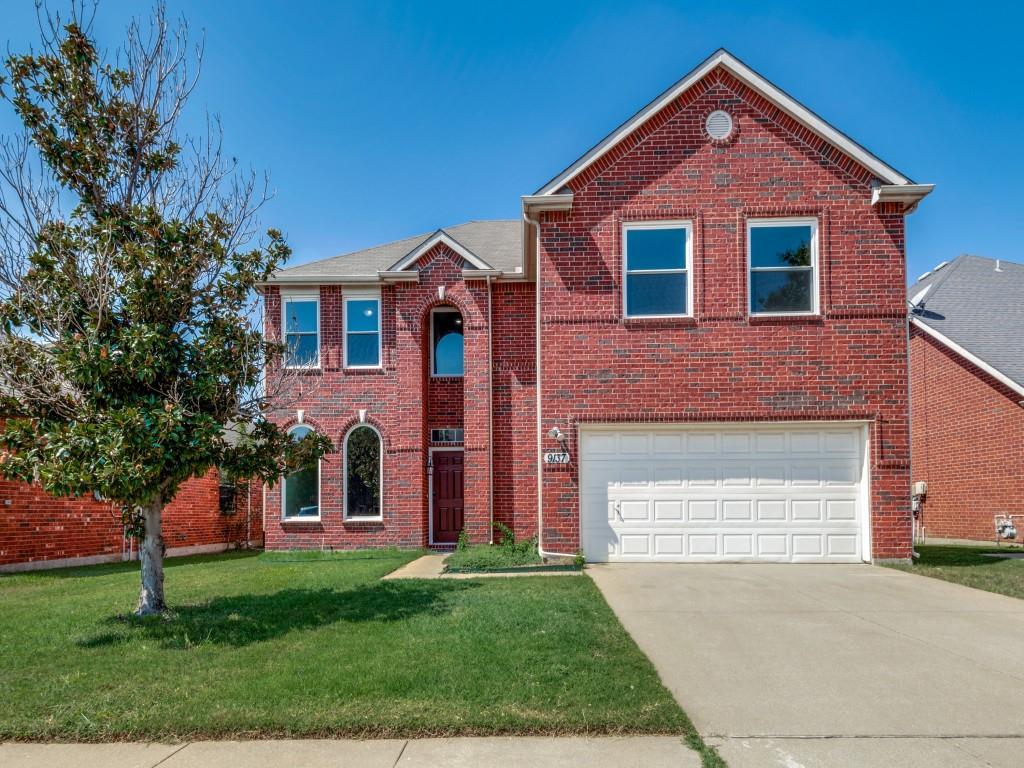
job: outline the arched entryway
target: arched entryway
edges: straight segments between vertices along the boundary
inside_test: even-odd
[[[426,394],[425,401],[427,450],[429,538],[431,544],[455,544],[464,527],[464,377],[465,373],[463,315],[457,306],[442,304],[431,309],[425,323],[425,366]]]

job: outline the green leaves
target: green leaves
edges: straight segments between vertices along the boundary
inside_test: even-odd
[[[42,53],[8,56],[1,95],[13,105],[29,140],[52,175],[60,199],[73,201],[68,210],[35,221],[26,254],[0,252],[6,270],[17,277],[12,291],[0,299],[0,404],[7,419],[0,429],[0,475],[38,483],[55,495],[82,495],[96,491],[128,510],[157,498],[170,499],[181,482],[216,465],[236,476],[274,478],[290,468],[311,464],[331,448],[328,439],[315,435],[298,443],[263,417],[264,369],[280,346],[266,343],[252,321],[254,290],[291,255],[280,231],[270,229],[261,243],[248,239],[257,205],[252,186],[231,176],[232,165],[221,160],[216,142],[197,143],[176,133],[175,120],[189,91],[184,65],[166,36],[151,42],[130,37],[120,67],[105,63],[89,36],[76,24],[69,24],[60,39],[43,46]]]

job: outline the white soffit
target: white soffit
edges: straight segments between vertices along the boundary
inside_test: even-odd
[[[564,171],[535,192],[536,196],[550,195],[560,190],[570,181],[614,147],[645,122],[702,79],[716,67],[721,66],[749,87],[773,103],[784,112],[862,165],[886,183],[896,185],[909,185],[913,182],[774,85],[724,49],[719,49],[701,64],[616,129]]]

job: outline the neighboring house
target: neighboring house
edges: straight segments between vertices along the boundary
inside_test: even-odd
[[[109,503],[90,498],[54,498],[36,486],[0,479],[0,572],[19,571],[125,560],[138,557],[134,540],[125,535],[119,512]],[[163,513],[163,533],[168,557],[218,551],[262,542],[262,488],[257,484],[242,487],[244,493],[233,495],[228,488],[222,489],[216,470],[211,470],[206,476],[187,481]]]
[[[280,271],[264,287],[267,335],[286,339],[301,386],[275,415],[297,437],[317,429],[335,441],[336,452],[267,491],[265,527],[267,548],[452,545],[463,530],[472,542],[492,539],[492,520],[510,526],[520,538],[538,535],[544,554],[569,556],[582,549],[589,560],[670,561],[750,560],[819,562],[909,558],[911,552],[910,473],[904,218],[932,188],[916,185],[726,52],[718,51],[533,194],[522,197],[522,221],[473,222]]]
[[[964,254],[921,276],[909,290],[911,321],[910,325],[913,480],[927,482],[927,492],[922,499],[919,521],[927,537],[995,540],[997,518],[1010,518],[1020,540],[1024,535],[1024,271],[1024,265]]]

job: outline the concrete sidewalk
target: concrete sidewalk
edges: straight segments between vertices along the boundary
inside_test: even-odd
[[[38,744],[0,743],[0,765],[4,768],[51,768],[58,765],[79,768],[231,768],[366,768],[479,768],[519,766],[534,768],[562,768],[573,765],[614,768],[700,768],[700,756],[683,744],[681,737],[605,737],[597,738],[509,737],[394,740],[300,740],[193,742],[178,744]]]

